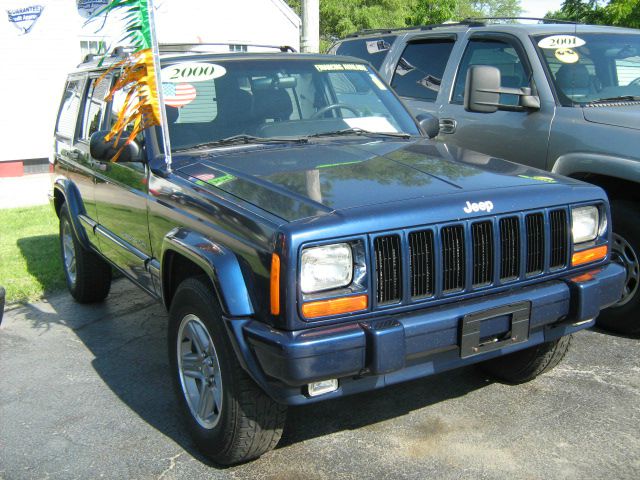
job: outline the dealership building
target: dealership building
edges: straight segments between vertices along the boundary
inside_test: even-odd
[[[2,115],[0,115],[0,177],[17,176],[27,173],[47,171],[53,140],[53,129],[66,75],[78,65],[86,55],[116,46],[123,34],[122,21],[117,15],[97,17],[88,21],[90,14],[108,2],[105,0],[4,0],[0,27],[0,88],[3,93]],[[177,43],[224,43],[218,49],[222,51],[253,51],[248,45],[289,45],[298,50],[300,35],[300,18],[281,0],[154,0],[157,35],[160,44]]]

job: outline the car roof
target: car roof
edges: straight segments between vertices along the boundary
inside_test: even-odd
[[[322,62],[324,61],[367,64],[365,60],[353,57],[322,54],[271,52],[256,52],[252,53],[238,52],[227,52],[223,53],[207,52],[168,52],[159,54],[162,62],[181,61],[201,61],[205,59],[215,61],[251,61],[255,60],[274,61],[293,61]],[[94,58],[87,62],[81,64],[70,74],[96,71],[101,70],[105,70],[123,60],[124,56],[110,56],[105,58],[104,62],[100,63],[100,57]]]
[[[377,38],[388,35],[421,36],[432,32],[445,33],[465,32],[469,30],[511,33],[525,32],[529,35],[570,34],[581,33],[617,33],[640,34],[640,30],[620,27],[582,24],[569,22],[529,24],[521,23],[485,23],[477,21],[465,21],[458,23],[430,25],[393,29],[365,30],[349,35],[339,42],[365,38]]]

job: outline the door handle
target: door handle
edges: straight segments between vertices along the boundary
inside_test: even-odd
[[[453,134],[456,130],[457,124],[456,120],[449,118],[443,118],[439,120],[440,133],[451,134]]]

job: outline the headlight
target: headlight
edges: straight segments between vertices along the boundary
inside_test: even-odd
[[[599,212],[597,207],[593,206],[586,206],[584,207],[577,207],[572,209],[572,228],[573,242],[576,244],[591,241],[597,237],[600,225],[599,222]]]
[[[350,245],[343,243],[316,247],[304,249],[302,253],[301,266],[301,288],[303,293],[310,293],[337,288],[349,285],[352,281],[353,275],[353,257]]]

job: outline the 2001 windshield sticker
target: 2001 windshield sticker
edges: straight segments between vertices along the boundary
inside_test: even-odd
[[[44,6],[38,5],[35,5],[13,10],[7,10],[8,18],[9,22],[13,24],[20,31],[22,35],[29,33],[32,29],[44,10]]]
[[[161,75],[162,83],[191,83],[202,82],[224,76],[226,74],[226,70],[223,66],[211,63],[195,62],[185,62],[166,67],[161,70]]]
[[[336,63],[330,64],[318,64],[314,65],[317,71],[321,72],[334,71],[367,71],[366,66],[361,64],[354,64],[342,63],[344,64]]]
[[[586,43],[584,40],[576,36],[570,35],[551,35],[553,36],[546,37],[542,39],[538,42],[538,47],[545,49],[573,48],[579,47],[585,45]]]

